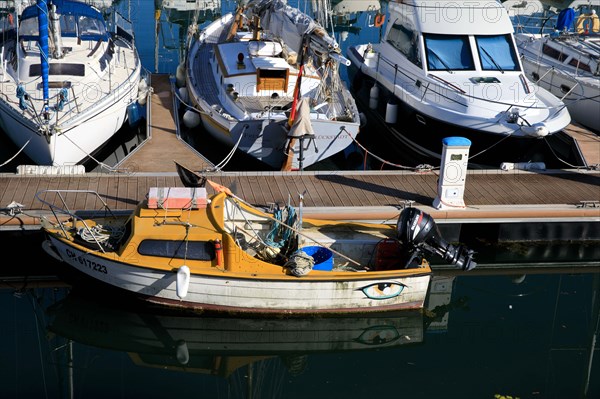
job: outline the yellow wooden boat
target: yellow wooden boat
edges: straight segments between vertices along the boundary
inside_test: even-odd
[[[46,190],[37,194],[37,198],[51,208],[54,217],[42,219],[42,228],[48,235],[44,247],[49,253],[78,271],[98,281],[134,294],[152,303],[200,311],[263,315],[272,314],[300,315],[369,313],[423,308],[432,271],[423,254],[436,254],[466,271],[474,267],[473,252],[461,245],[453,246],[442,239],[432,217],[416,208],[404,208],[396,225],[303,219],[301,209],[288,204],[276,207],[270,212],[250,205],[223,187],[214,185],[220,191],[209,197],[204,187],[151,188],[149,194],[130,215],[117,215],[96,192],[86,192],[98,198],[103,210],[85,219],[69,209],[63,200],[66,190]]]

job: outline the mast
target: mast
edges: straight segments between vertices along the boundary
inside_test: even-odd
[[[293,95],[293,101],[287,126],[288,130],[292,127],[295,120],[299,99],[301,95],[301,83],[304,70],[305,57],[307,51],[309,36],[304,36],[302,42],[299,64],[300,64],[296,84]],[[296,140],[294,137],[289,137],[287,147],[285,153],[285,158],[280,171],[290,171],[293,163],[293,150]]]
[[[49,32],[48,27],[48,11],[47,0],[37,0],[38,19],[39,41],[38,41],[40,52],[41,74],[42,74],[43,94],[44,105],[43,114],[46,121],[49,117],[49,90],[48,77],[49,73],[48,50],[48,36]]]

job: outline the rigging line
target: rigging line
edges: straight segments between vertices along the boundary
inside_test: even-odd
[[[439,169],[439,167],[435,167],[428,165],[430,167],[411,167],[393,163],[382,158],[371,152],[367,149],[360,143],[356,139],[356,138],[351,136],[353,140],[367,155],[371,156],[384,164],[402,169],[412,170],[423,171],[423,169],[427,169],[431,171],[434,170]]]
[[[231,150],[221,162],[213,167],[211,171],[221,171],[233,157],[233,156],[239,145],[244,135],[245,131],[248,127],[247,123],[243,129],[236,143],[232,148]]]
[[[582,167],[574,165],[571,164],[559,157],[554,150],[546,138],[544,136],[544,142],[546,143],[550,150],[557,160],[570,167],[574,169],[591,169],[588,167]]]
[[[595,333],[592,333],[590,348],[588,365],[587,372],[587,376],[584,391],[586,395],[587,395],[591,378],[592,367],[593,361],[593,355],[595,350],[598,332],[600,328],[600,315],[599,313],[596,323],[595,329]],[[596,289],[593,294],[592,303],[592,308],[596,302],[597,296],[598,291]]]
[[[265,242],[256,230],[252,225],[251,221],[247,218],[245,213],[240,204],[235,201],[235,199],[231,200],[234,211],[230,218],[235,229],[235,230],[239,230],[251,236],[253,235],[255,239],[267,247],[271,246]],[[249,230],[254,234],[250,234],[246,229],[239,226],[235,225],[235,211],[239,211],[241,216],[244,220],[245,224],[249,227]],[[272,221],[279,221],[273,217]]]
[[[473,155],[469,157],[469,161],[486,152],[502,142],[507,139],[511,137],[512,137],[513,133],[510,134],[505,136],[499,140],[495,143],[488,147],[489,148],[484,149],[478,153]],[[526,119],[525,122],[527,123]]]
[[[195,106],[189,104],[182,99],[178,92],[178,90],[173,90],[173,93],[175,96],[179,101],[182,104],[186,107],[197,112],[199,111],[194,107]]]
[[[30,138],[13,156],[3,163],[1,164],[0,165],[1,168],[9,163],[19,155],[29,143],[31,140]]]
[[[84,153],[88,157],[98,164],[101,167],[106,169],[111,172],[119,171],[120,170],[116,168],[108,165],[103,162],[98,160],[90,154],[81,148],[79,145],[69,138],[67,134],[62,134],[60,135],[64,137],[68,140],[76,147]]]

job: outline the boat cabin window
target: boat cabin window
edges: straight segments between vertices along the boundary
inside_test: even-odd
[[[421,59],[418,47],[418,34],[411,29],[401,24],[394,23],[390,29],[387,36],[387,42],[407,57],[408,60],[414,64],[420,67],[422,66]]]
[[[38,24],[37,16],[36,18],[31,18],[22,20],[19,26],[19,36],[27,40],[32,39],[36,40],[39,35]]]
[[[78,21],[79,31],[79,37],[83,40],[98,40],[107,36],[105,27],[103,21],[98,19],[85,16],[80,16]]]
[[[60,23],[61,35],[64,37],[77,37],[77,26],[76,19],[74,15],[63,15],[60,19]]]
[[[79,76],[81,77],[85,76],[85,64],[65,63],[49,63],[49,75],[56,75]],[[41,69],[41,64],[31,64],[29,68],[29,77],[35,77],[43,75]]]
[[[570,65],[581,70],[588,71],[586,72],[591,72],[591,69],[589,65],[579,61],[579,60],[573,58],[569,61],[569,65]]]
[[[475,70],[475,68],[468,36],[466,35],[452,35],[430,34],[424,34],[424,40],[426,57],[428,70],[433,71],[446,70],[444,71],[459,70]]]
[[[138,247],[138,252],[142,255],[163,257],[206,261],[215,259],[214,244],[208,241],[194,241],[174,240],[151,240],[143,240]]]
[[[504,35],[475,36],[476,43],[482,70],[512,71],[516,71],[520,70],[517,53],[514,48],[511,34],[502,34]]]
[[[546,55],[555,59],[561,62],[562,62],[569,56],[552,47],[546,44],[544,44],[542,48],[542,52]]]

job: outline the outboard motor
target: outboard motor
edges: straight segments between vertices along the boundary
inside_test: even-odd
[[[443,239],[435,222],[430,215],[416,208],[404,208],[399,217],[397,228],[398,238],[407,252],[403,255],[408,258],[408,263],[420,256],[422,251],[439,255],[451,265],[455,265],[463,270],[470,270],[476,267],[476,263],[473,259],[474,251],[467,249],[464,245],[454,246]]]

